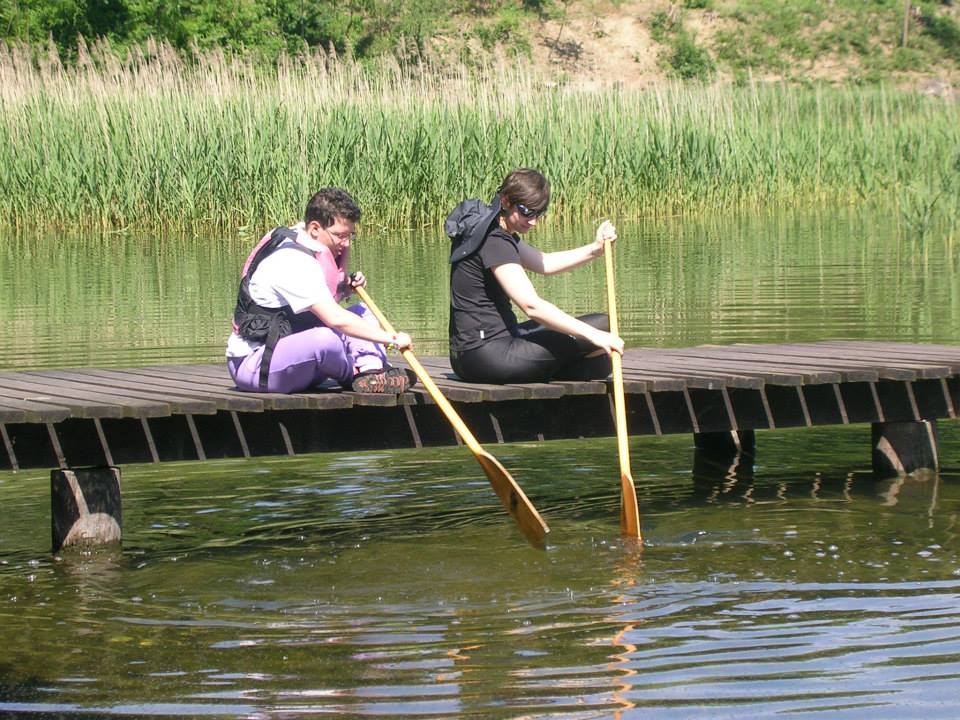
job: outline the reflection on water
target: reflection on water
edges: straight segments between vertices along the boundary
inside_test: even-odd
[[[880,482],[870,477],[869,427],[757,433],[757,461],[703,462],[687,437],[633,439],[633,467],[647,546],[641,549],[618,538],[619,473],[614,439],[499,446],[496,451],[553,529],[547,552],[532,551],[509,522],[475,462],[463,448],[125,467],[123,552],[50,558],[48,477],[43,473],[0,473],[0,629],[0,717],[175,716],[265,718],[340,716],[528,718],[956,717],[960,712],[955,686],[960,673],[960,559],[958,541],[960,431],[955,423],[941,424],[942,473]],[[631,345],[793,341],[832,337],[957,342],[960,325],[957,255],[951,241],[931,235],[923,246],[902,235],[888,215],[846,211],[690,220],[620,221],[617,266],[622,326]],[[246,240],[113,237],[105,239],[3,238],[1,300],[13,323],[0,366],[10,368],[220,360]],[[446,241],[436,232],[361,236],[353,253],[379,303],[427,354],[446,352]],[[603,267],[596,263],[563,277],[537,280],[552,300],[574,313],[603,307]],[[590,237],[590,228],[551,229],[549,219],[538,234],[543,247],[569,247]]]
[[[869,473],[868,433],[861,428],[832,428],[758,434],[758,465],[748,472],[694,472],[690,438],[645,439],[632,447],[647,548],[632,547],[618,538],[618,474],[614,440],[499,446],[498,453],[552,525],[551,545],[542,553],[523,543],[463,448],[125,468],[125,547],[120,555],[48,557],[46,476],[26,473],[0,475],[0,500],[10,519],[0,530],[0,615],[6,646],[0,666],[0,711],[251,717],[303,717],[317,715],[428,717],[670,717],[777,717],[799,713],[829,717],[904,717],[922,707],[931,717],[950,717],[960,710],[954,687],[960,672],[960,558],[957,542],[960,476],[955,470],[898,480],[874,481]],[[944,456],[958,457],[960,431],[943,427]]]
[[[619,220],[617,267],[621,327],[630,345],[679,346],[709,343],[797,341],[831,337],[956,342],[960,325],[960,298],[955,279],[960,258],[951,239],[933,234],[922,244],[903,234],[892,214],[864,209],[683,219]],[[88,365],[143,365],[161,362],[213,362],[221,360],[236,293],[236,278],[252,238],[153,238],[118,235],[104,238],[0,238],[0,265],[5,269],[0,301],[10,311],[17,341],[0,354],[0,369]],[[396,326],[411,331],[422,354],[445,354],[449,247],[439,228],[386,234],[371,230],[353,246],[353,265],[368,274],[371,293]],[[605,305],[603,263],[593,263],[574,272],[536,281],[550,299],[574,314],[602,310]],[[552,228],[548,217],[530,238],[546,249],[568,248],[592,238],[591,227]]]

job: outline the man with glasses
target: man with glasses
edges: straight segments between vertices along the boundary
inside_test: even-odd
[[[384,344],[408,350],[413,344],[407,333],[388,334],[362,302],[345,308],[339,304],[358,286],[366,286],[362,273],[347,274],[348,251],[362,212],[348,193],[338,188],[325,188],[316,193],[307,204],[303,221],[290,228],[280,227],[267,234],[248,257],[243,269],[231,335],[226,350],[228,369],[238,388],[245,391],[290,393],[302,391],[329,379],[358,392],[404,392],[410,381],[405,371],[387,365]]]
[[[539,382],[555,379],[584,379],[605,378],[611,371],[610,353],[623,353],[623,339],[610,333],[607,314],[599,313],[573,317],[538,295],[526,272],[550,275],[565,272],[603,255],[607,241],[616,240],[615,227],[607,220],[598,227],[594,242],[569,250],[544,253],[520,238],[534,228],[549,205],[550,183],[536,170],[520,168],[507,175],[489,206],[476,199],[466,200],[456,207],[445,222],[445,231],[454,243],[451,254],[449,339],[451,366],[458,376],[468,381],[492,383]],[[512,310],[511,302],[522,310],[530,320],[519,324]]]

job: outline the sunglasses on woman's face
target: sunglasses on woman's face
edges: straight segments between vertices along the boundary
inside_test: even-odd
[[[529,219],[534,219],[540,217],[546,210],[534,210],[529,208],[521,203],[516,203],[515,206],[522,216]]]

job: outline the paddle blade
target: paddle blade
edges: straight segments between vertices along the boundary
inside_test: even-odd
[[[624,536],[641,539],[639,508],[633,479],[628,472],[621,472],[621,531]]]
[[[507,471],[494,457],[481,449],[475,456],[482,467],[501,503],[514,520],[531,545],[543,550],[549,529],[533,505]]]

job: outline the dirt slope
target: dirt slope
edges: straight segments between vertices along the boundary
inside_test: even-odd
[[[653,41],[650,20],[656,12],[682,12],[683,25],[696,39],[698,45],[710,48],[716,32],[730,28],[735,21],[714,11],[681,9],[681,3],[654,0],[614,3],[607,0],[585,0],[568,5],[565,19],[545,21],[533,32],[533,62],[540,69],[578,86],[589,87],[603,84],[618,83],[633,87],[644,87],[665,81],[668,75],[659,59],[667,48]],[[793,69],[795,77],[799,75],[806,79],[837,81],[856,76],[859,69],[857,58],[849,54],[844,56],[823,56]],[[955,88],[960,87],[960,74],[955,63],[950,67],[941,67],[927,73],[902,74],[897,82],[940,94],[955,94]],[[720,81],[732,79],[721,66],[717,76]],[[768,72],[762,79],[775,79],[777,75]]]

